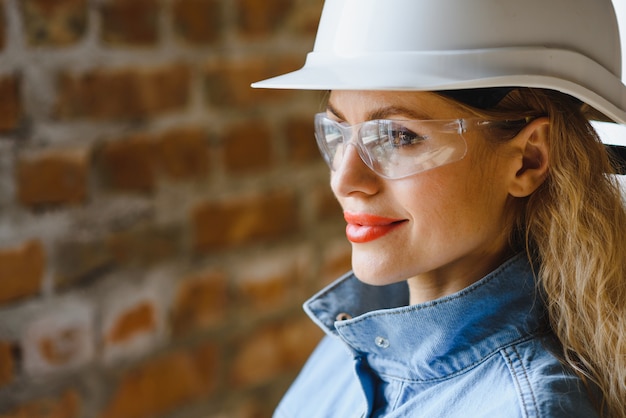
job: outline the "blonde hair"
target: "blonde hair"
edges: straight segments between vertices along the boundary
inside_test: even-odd
[[[593,389],[594,384],[603,393],[596,406],[602,417],[626,418],[626,211],[617,178],[611,175],[613,168],[609,155],[587,119],[589,108],[567,95],[549,90],[522,88],[513,91],[492,111],[474,112],[486,117],[513,119],[526,116],[548,116],[550,121],[549,148],[549,174],[542,186],[518,206],[516,237],[522,237],[521,241],[534,265],[538,267],[537,275],[544,292],[551,327],[562,344],[561,358]]]

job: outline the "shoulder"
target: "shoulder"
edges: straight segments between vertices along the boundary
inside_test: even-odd
[[[520,404],[526,416],[564,418],[581,417],[590,418],[598,416],[593,406],[592,397],[589,390],[577,375],[556,356],[558,346],[552,338],[537,338],[526,340],[506,347],[501,350],[501,355],[510,373],[512,382],[519,398]]]

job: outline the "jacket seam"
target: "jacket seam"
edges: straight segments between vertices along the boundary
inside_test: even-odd
[[[425,379],[416,379],[406,378],[387,373],[380,373],[380,375],[391,379],[408,383],[418,383],[423,384],[440,382],[452,379],[456,377],[464,374],[477,367],[481,364],[492,358],[500,352],[503,352],[510,347],[517,352],[515,346],[534,339],[535,337],[531,335],[528,335],[513,341],[508,344],[499,347],[488,353],[481,358],[466,366],[447,375],[435,378]],[[411,368],[407,364],[406,367]]]
[[[516,386],[518,388],[525,418],[532,416],[528,407],[529,403],[533,405],[534,411],[538,411],[537,401],[526,368],[523,363],[519,352],[515,346],[512,346],[511,349],[520,365],[519,367],[515,367],[511,354],[508,353],[506,349],[501,350],[503,356],[508,366]],[[525,381],[528,390],[526,392],[523,388],[521,378]],[[521,375],[517,372],[521,370]],[[529,395],[531,399],[528,399]]]
[[[527,369],[521,361],[521,356],[516,346],[512,346],[511,348],[515,353],[515,354],[520,360],[521,368],[523,372],[524,376],[525,379],[528,385],[528,391],[529,391],[533,406],[536,412],[537,410],[538,412],[538,407],[536,397],[534,393],[533,389],[528,373]]]
[[[397,389],[397,393],[395,397],[394,401],[391,406],[391,411],[393,411],[400,407],[401,402],[399,401],[401,400],[403,391],[406,384],[406,382],[402,381],[399,382],[400,387]]]

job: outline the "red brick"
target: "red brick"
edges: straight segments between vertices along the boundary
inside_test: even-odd
[[[214,106],[221,108],[227,107],[238,108],[245,108],[264,105],[268,102],[284,102],[298,94],[302,95],[307,93],[297,93],[288,90],[252,89],[249,84],[263,79],[300,68],[303,64],[302,57],[293,58],[281,56],[264,56],[262,57],[250,57],[245,59],[221,60],[217,63],[208,66],[206,70],[207,101]]]
[[[289,162],[298,164],[301,163],[316,161],[323,161],[318,148],[314,135],[313,121],[311,116],[306,118],[289,119],[285,127],[285,136],[287,141]]]
[[[220,324],[225,318],[229,300],[228,289],[226,278],[222,273],[209,272],[183,280],[178,290],[172,310],[172,328],[175,334],[182,334],[203,329]]]
[[[98,155],[101,168],[110,185],[117,189],[128,191],[149,192],[155,188],[157,173],[175,180],[185,180],[193,178],[201,178],[208,172],[209,152],[206,135],[202,130],[195,128],[182,128],[169,131],[159,137],[155,137],[145,134],[138,134],[105,144]]]
[[[94,279],[107,271],[112,265],[114,261],[112,254],[102,241],[103,240],[94,238],[86,239],[75,237],[68,237],[57,242],[54,248],[55,272],[54,282],[57,287],[65,287],[77,284],[82,281]]]
[[[147,418],[161,415],[189,402],[202,397],[211,392],[215,383],[215,371],[217,367],[217,351],[212,345],[206,345],[187,352],[181,351],[168,354],[145,363],[127,372],[122,378],[108,405],[100,417],[105,418]]]
[[[57,115],[63,119],[88,118],[98,120],[128,120],[143,119],[182,109],[187,105],[189,95],[190,77],[190,70],[185,65],[171,65],[165,67],[147,68],[100,69],[81,74],[64,73],[59,78],[59,96],[56,106]]]
[[[223,138],[224,154],[224,164],[228,170],[237,173],[248,173],[270,168],[272,164],[273,149],[271,138],[271,133],[266,124],[258,120],[251,120],[244,123],[240,123],[227,131]]]
[[[199,178],[205,176],[208,171],[209,161],[209,154],[208,139],[206,134],[201,128],[179,128],[181,129],[171,130],[163,134],[158,142],[158,149],[160,165],[164,174],[173,179],[180,180]]]
[[[127,191],[149,192],[153,190],[155,186],[156,176],[157,153],[155,140],[149,135],[138,134],[127,138],[105,144],[99,156],[101,165],[109,184],[116,189]]]
[[[151,333],[155,331],[156,327],[156,315],[154,307],[151,302],[146,301],[130,308],[127,312],[123,312],[106,335],[106,344],[118,344],[129,340],[138,334]]]
[[[221,23],[221,9],[219,0],[175,0],[172,9],[172,16],[175,31],[179,38],[191,44],[211,44],[217,41],[220,35]]]
[[[50,397],[31,401],[20,406],[7,413],[0,414],[0,418],[79,418],[81,411],[81,400],[77,392],[73,390],[68,390],[57,398]]]
[[[151,70],[139,75],[139,79],[137,81],[139,102],[144,104],[144,108],[147,110],[148,114],[155,115],[174,109],[182,109],[187,105],[188,101],[191,82],[191,73],[188,67],[182,64],[169,65],[171,66]]]
[[[44,249],[41,243],[36,240],[32,240],[15,247],[0,249],[0,303],[11,302],[21,298],[34,295],[40,291],[42,281],[46,264]]]
[[[110,253],[117,264],[124,265],[152,265],[173,258],[179,254],[180,249],[181,233],[178,229],[149,224],[147,225],[142,225],[128,229],[114,232],[106,239],[106,253]]]
[[[281,328],[279,336],[283,353],[282,357],[285,370],[290,371],[297,371],[302,367],[309,356],[324,335],[323,331],[317,326],[307,317],[302,314],[298,319],[288,322]]]
[[[308,254],[289,250],[285,250],[272,254],[265,253],[260,257],[248,259],[245,264],[235,267],[235,280],[237,293],[236,300],[246,311],[251,311],[258,315],[268,312],[272,312],[290,305],[294,298],[296,288],[300,287],[302,271],[308,270],[305,266],[308,262]]]
[[[108,296],[102,317],[102,343],[101,353],[104,363],[111,364],[126,359],[137,358],[153,351],[163,343],[166,332],[165,309],[159,290],[160,285],[158,277],[154,277],[154,279],[144,283],[142,288],[119,288]]]
[[[104,42],[118,46],[154,46],[158,41],[158,20],[160,12],[160,2],[156,0],[107,0],[102,7],[102,35]]]
[[[10,383],[14,378],[15,369],[14,348],[13,344],[1,340],[0,345],[0,389],[4,386]]]
[[[89,155],[83,150],[52,150],[42,152],[36,156],[21,157],[18,162],[17,174],[18,188],[18,198],[21,204],[28,206],[33,206],[61,204],[80,204],[86,201],[88,194],[88,181]]]
[[[86,0],[58,0],[54,1],[44,0],[22,0],[20,3],[22,10],[27,41],[30,45],[39,46],[43,45],[62,46],[77,42],[85,35],[87,23],[87,8]]]
[[[251,280],[239,284],[239,293],[243,296],[241,300],[252,301],[251,307],[256,307],[262,310],[271,309],[276,309],[281,307],[281,302],[285,301],[289,288],[289,278],[285,276],[277,276],[273,277],[268,277],[263,280]]]
[[[274,239],[291,233],[297,229],[297,202],[293,193],[275,192],[234,200],[228,200],[217,202],[210,202],[198,205],[192,212],[192,223],[195,235],[195,246],[197,250],[208,251],[218,248],[238,246],[262,240]]]
[[[230,376],[231,384],[236,388],[240,388],[246,386],[253,386],[268,382],[279,375],[284,369],[284,365],[282,357],[283,353],[280,340],[280,327],[273,326],[257,330],[238,346],[235,353],[235,357]]]
[[[270,34],[285,24],[285,20],[295,3],[291,0],[236,0],[237,10],[237,16],[239,29],[245,36],[254,37],[265,36]]]
[[[81,74],[62,73],[59,78],[59,98],[56,105],[58,114],[62,119],[81,118],[92,118],[98,120],[125,118],[136,118],[144,113],[137,102],[137,75],[135,71],[128,69],[119,69],[117,70],[96,70]]]
[[[0,97],[3,97],[0,101],[0,132],[5,132],[15,130],[19,125],[22,114],[22,106],[20,96],[20,78],[13,76],[5,76],[0,79]]]
[[[306,318],[285,324],[274,325],[259,329],[239,344],[236,350],[230,377],[232,385],[237,388],[267,384],[274,379],[278,378],[283,373],[293,373],[300,368],[322,336],[322,332]]]

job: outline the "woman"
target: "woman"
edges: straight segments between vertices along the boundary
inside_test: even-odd
[[[330,89],[326,111],[315,116],[316,139],[331,170],[331,188],[343,208],[352,249],[352,271],[305,303],[306,312],[327,334],[275,412],[277,417],[626,417],[626,214],[609,155],[588,120],[599,118],[626,123],[626,90],[620,81],[619,40],[615,15],[609,0],[494,1],[490,0],[326,0],[314,51],[300,71],[258,83],[256,87]]]

